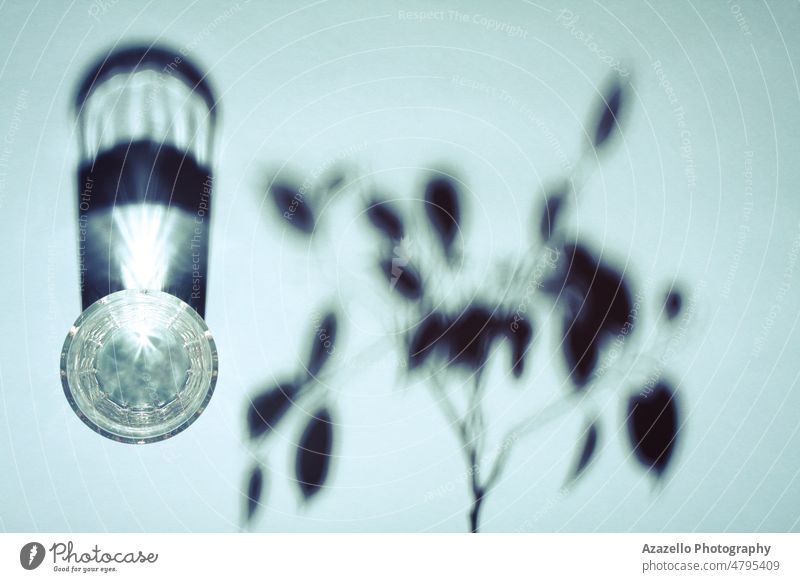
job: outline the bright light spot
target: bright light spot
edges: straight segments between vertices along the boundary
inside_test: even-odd
[[[131,204],[114,208],[114,223],[120,235],[123,247],[120,251],[122,277],[124,288],[162,290],[167,279],[172,250],[169,243],[174,227],[174,217],[167,207],[159,205]]]
[[[151,344],[149,335],[141,332],[137,332],[137,338],[138,344],[140,348],[145,348],[150,346]]]
[[[138,348],[137,354],[140,354],[145,349],[154,347],[151,340],[157,332],[154,328],[152,320],[152,316],[145,307],[137,310],[135,318],[130,322],[130,328],[134,335]]]

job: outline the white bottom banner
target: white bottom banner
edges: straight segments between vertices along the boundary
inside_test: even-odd
[[[0,534],[0,580],[149,580],[288,580],[406,581],[410,580],[505,581],[563,580],[800,580],[800,534],[337,534],[28,534]]]

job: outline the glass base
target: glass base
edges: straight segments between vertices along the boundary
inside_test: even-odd
[[[121,442],[142,444],[166,439],[187,428],[203,411],[211,398],[218,375],[218,358],[215,343],[203,319],[188,305],[173,295],[157,291],[141,290],[123,290],[111,294],[94,303],[84,311],[69,331],[61,355],[61,378],[66,397],[79,417],[91,428],[106,437]]]

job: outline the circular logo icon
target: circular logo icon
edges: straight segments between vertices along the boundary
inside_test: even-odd
[[[27,570],[32,570],[41,565],[45,557],[45,549],[43,545],[37,542],[29,542],[23,546],[20,552],[20,562],[23,568]]]

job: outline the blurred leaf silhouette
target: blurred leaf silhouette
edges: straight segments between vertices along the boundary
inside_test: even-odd
[[[553,177],[540,195],[542,204],[531,203],[531,247],[518,249],[518,257],[498,257],[498,270],[507,286],[492,287],[491,276],[483,276],[480,295],[471,291],[453,299],[439,284],[458,274],[451,259],[464,256],[465,245],[456,245],[465,213],[458,177],[438,172],[429,177],[408,199],[425,201],[422,205],[389,204],[372,184],[359,194],[368,224],[379,236],[373,259],[382,281],[388,282],[387,297],[397,294],[407,300],[385,316],[399,337],[407,367],[399,372],[421,378],[453,431],[465,463],[470,504],[467,514],[470,531],[479,532],[483,505],[501,479],[513,449],[553,418],[576,409],[589,419],[576,444],[577,457],[566,481],[571,486],[579,481],[599,452],[600,418],[587,394],[609,387],[605,374],[611,365],[647,365],[653,358],[622,358],[627,342],[638,340],[639,295],[633,300],[631,276],[608,259],[604,248],[595,248],[569,231],[564,217],[568,205],[578,204],[596,164],[586,164],[588,149],[580,150],[578,161],[566,175]],[[296,450],[295,479],[304,500],[312,499],[327,482],[334,440],[334,428],[324,387],[314,376],[331,372],[332,345],[337,336],[338,319],[332,310],[318,321],[305,372],[285,397],[268,391],[256,398],[248,418],[251,435],[269,434],[267,428],[282,417],[294,396],[317,395],[316,412],[305,424]],[[529,373],[526,360],[548,327],[557,333],[566,367],[567,390],[545,406],[525,411],[522,399],[519,405],[523,418],[508,429],[496,451],[487,450],[489,427],[495,429],[484,396],[503,382],[488,377],[498,368],[489,365],[499,345],[507,341],[511,354],[508,377],[520,387]],[[663,380],[652,390],[646,390],[628,398],[627,433],[637,461],[660,478],[672,458],[679,427],[674,390]],[[607,85],[601,105],[590,124],[593,147],[608,152],[628,101],[628,86],[615,76]],[[315,226],[311,208],[297,202],[299,191],[288,186],[272,194],[281,213],[293,203],[302,216],[293,226],[309,234]],[[658,300],[667,322],[681,313],[683,294],[672,288]],[[411,257],[407,244],[418,237],[435,241],[431,254]],[[675,326],[661,326],[658,333],[675,333]],[[335,203],[348,186],[340,187]],[[468,256],[458,266],[468,265]]]
[[[275,431],[276,426],[285,418],[297,401],[311,397],[324,401],[328,398],[327,389],[320,376],[334,353],[339,319],[335,311],[329,309],[320,317],[315,314],[312,318],[313,330],[308,362],[302,364],[294,382],[285,382],[257,393],[248,404],[246,418],[250,445],[255,448],[261,448]],[[296,449],[296,473],[294,482],[298,485],[304,500],[309,500],[324,484],[330,468],[334,426],[329,408],[323,405],[308,421]],[[246,520],[248,524],[254,519],[264,477],[263,468],[257,467],[250,474],[248,505]],[[296,409],[302,411],[302,406]]]
[[[451,318],[446,336],[449,349],[449,361],[451,365],[460,365],[474,371],[480,370],[486,362],[491,344],[503,329],[502,324],[488,306],[478,304],[469,306]]]
[[[646,390],[631,397],[629,401],[627,422],[631,445],[640,463],[660,477],[669,465],[675,448],[678,431],[678,412],[674,391],[666,382],[661,381],[650,391]]]
[[[260,393],[251,400],[247,415],[247,421],[250,437],[254,439],[263,435],[277,424],[289,409],[299,393],[300,387],[290,382],[276,386]]]
[[[596,422],[591,422],[586,428],[582,434],[583,444],[578,460],[570,478],[573,481],[577,480],[584,472],[592,459],[597,447],[599,432]]]
[[[424,196],[426,213],[429,221],[439,238],[443,251],[447,257],[451,256],[452,248],[460,224],[461,214],[461,206],[459,193],[454,182],[446,176],[441,175],[433,178],[427,184]]]
[[[542,206],[540,224],[540,234],[541,238],[544,242],[548,242],[556,230],[560,215],[566,203],[566,199],[569,191],[569,186],[568,182],[561,182],[550,190],[544,193],[544,201]]]
[[[264,477],[261,466],[256,466],[252,469],[248,483],[247,503],[246,512],[246,522],[251,523],[260,505],[260,501],[262,493]]]
[[[610,88],[604,96],[594,133],[593,142],[595,148],[600,148],[605,145],[611,136],[612,132],[619,122],[619,118],[624,101],[624,87],[618,78],[615,78],[613,83]]]
[[[335,193],[345,185],[347,178],[347,173],[344,167],[335,167],[325,178],[323,188],[326,193]]]
[[[367,216],[371,224],[381,233],[393,242],[398,242],[404,237],[404,229],[402,220],[397,212],[390,203],[381,201],[375,198],[369,204],[367,210]]]
[[[315,220],[314,213],[306,196],[297,188],[286,182],[273,182],[269,188],[270,194],[276,209],[282,218],[298,231],[304,234],[309,234],[313,232],[315,227]]]
[[[325,483],[328,473],[333,443],[333,422],[329,411],[324,407],[316,413],[309,421],[298,444],[295,473],[298,486],[303,496],[307,500],[316,494]]]
[[[329,311],[324,317],[322,321],[315,329],[315,334],[312,343],[307,367],[308,375],[312,377],[317,375],[328,360],[330,356],[333,352],[332,348],[336,338],[337,328],[337,320],[335,312]]]
[[[584,244],[567,244],[564,250],[565,264],[561,286],[553,288],[565,289],[564,334],[563,353],[575,387],[582,388],[590,378],[597,364],[600,351],[606,341],[626,327],[629,334],[633,329],[633,307],[628,286],[621,274],[599,262]]]
[[[564,324],[564,330],[563,352],[571,379],[576,387],[580,389],[586,385],[595,369],[598,361],[599,351],[597,331],[577,320],[567,320]]]
[[[443,317],[440,313],[432,312],[415,326],[415,328],[410,338],[408,349],[408,360],[410,369],[414,369],[424,364],[428,357],[437,349],[439,340],[445,335],[447,328]]]
[[[423,289],[421,280],[417,272],[405,257],[395,256],[396,257],[382,259],[380,263],[380,268],[387,278],[390,284],[391,288],[399,293],[408,300],[415,301],[421,298],[423,294]]]
[[[680,314],[683,304],[683,298],[681,292],[671,288],[665,295],[664,304],[664,311],[668,320],[672,321]]]
[[[524,372],[524,360],[533,339],[533,327],[528,318],[523,318],[518,316],[514,316],[511,321],[509,326],[503,328],[505,333],[512,345],[512,355],[511,366],[513,374],[516,378],[520,378]]]

